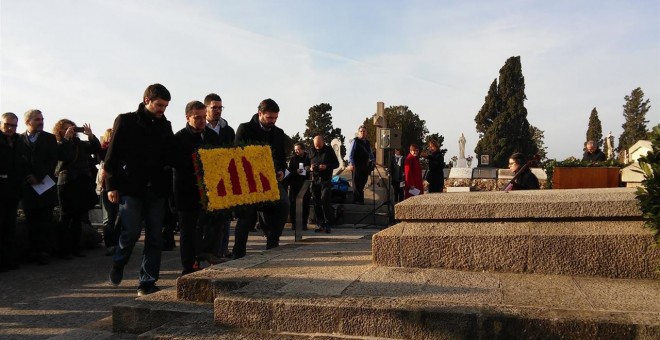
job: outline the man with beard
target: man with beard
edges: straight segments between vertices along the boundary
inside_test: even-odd
[[[243,123],[238,127],[235,140],[235,145],[269,145],[272,153],[280,197],[278,202],[259,209],[263,212],[267,237],[266,249],[271,249],[279,246],[279,240],[289,212],[289,202],[282,181],[286,168],[285,145],[285,135],[283,130],[275,126],[280,110],[276,102],[270,98],[262,101],[258,107],[258,111],[249,122]],[[256,222],[258,209],[254,206],[249,206],[239,214],[235,234],[235,243],[233,249],[233,258],[240,258],[245,256],[249,230]]]
[[[171,98],[170,92],[161,84],[154,84],[147,87],[136,112],[122,113],[116,118],[113,128],[114,134],[109,146],[104,164],[107,194],[110,202],[119,203],[119,222],[121,226],[120,236],[113,259],[113,265],[110,274],[110,282],[116,286],[122,282],[124,266],[128,263],[133,249],[140,236],[143,222],[145,229],[145,238],[142,264],[139,275],[138,297],[160,291],[155,284],[159,277],[162,246],[163,246],[161,229],[165,213],[167,198],[172,189],[171,164],[171,154],[174,149],[174,140],[171,125],[164,115]]]

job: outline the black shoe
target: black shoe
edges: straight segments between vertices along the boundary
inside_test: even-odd
[[[326,232],[326,228],[324,227],[319,227],[315,229],[314,232],[320,233],[321,232]]]
[[[143,287],[139,287],[137,290],[137,293],[138,297],[144,296],[161,291],[159,290],[161,289],[154,285],[150,285],[152,286]]]
[[[113,265],[113,266],[110,272],[109,277],[112,284],[112,285],[117,286],[120,284],[123,278],[123,271],[124,267],[123,266]]]

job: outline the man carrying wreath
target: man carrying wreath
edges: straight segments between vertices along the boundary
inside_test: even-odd
[[[289,206],[286,190],[282,183],[286,166],[285,143],[285,134],[283,130],[275,126],[280,110],[278,104],[270,98],[262,101],[258,107],[258,113],[248,122],[240,124],[236,132],[235,145],[239,146],[254,145],[269,145],[272,153],[280,197],[276,203],[260,207],[254,206],[249,206],[239,213],[235,231],[235,240],[233,250],[233,259],[245,257],[249,231],[256,223],[257,211],[261,210],[264,216],[267,241],[266,249],[278,247],[280,237],[288,216]]]

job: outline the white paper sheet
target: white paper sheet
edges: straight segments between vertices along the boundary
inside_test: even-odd
[[[32,186],[35,191],[38,195],[41,195],[56,184],[55,183],[54,181],[50,176],[46,175],[42,181],[41,183],[36,184]]]
[[[416,188],[411,188],[410,190],[409,188],[409,193],[414,196],[416,196],[420,194],[420,190]]]

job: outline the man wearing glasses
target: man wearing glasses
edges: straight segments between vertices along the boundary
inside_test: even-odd
[[[15,252],[13,248],[15,235],[16,225],[17,209],[20,196],[22,180],[25,176],[24,171],[24,165],[22,155],[22,144],[19,140],[16,131],[18,118],[14,113],[8,112],[2,115],[0,122],[0,169],[0,272],[4,272],[12,269],[18,269],[18,262],[16,261]]]
[[[232,256],[228,249],[228,245],[231,221],[230,216],[215,213],[213,214],[203,214],[202,221],[204,225],[204,236],[210,238],[215,237],[216,241],[214,243],[218,249],[216,250],[209,248],[208,242],[204,247],[204,252],[227,257]],[[212,130],[219,135],[219,146],[232,146],[235,138],[235,131],[222,116],[224,108],[221,97],[215,93],[211,93],[206,96],[204,100],[206,107],[206,116],[207,126]]]

